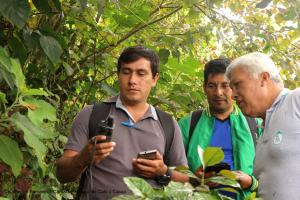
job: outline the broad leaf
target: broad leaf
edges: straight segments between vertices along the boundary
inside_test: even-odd
[[[29,118],[35,125],[39,126],[42,124],[44,119],[47,119],[51,121],[57,121],[56,114],[56,109],[50,104],[43,100],[31,99],[26,99],[28,100],[24,100],[21,104],[27,107],[31,108],[32,109],[28,109],[28,116]]]
[[[152,193],[154,192],[151,186],[144,179],[136,177],[124,177],[124,181],[125,183],[128,187],[133,193],[134,195],[142,197],[146,197]]]
[[[60,57],[63,51],[61,47],[61,46],[56,39],[50,36],[43,36],[41,37],[40,38],[40,44],[44,52],[53,64],[56,64],[60,62]]]
[[[42,129],[38,127],[37,127],[25,116],[20,114],[20,113],[16,113],[11,117],[11,121],[20,129],[24,132],[24,139],[27,145],[34,149],[34,153],[37,157],[39,165],[43,171],[44,173],[46,165],[44,161],[44,157],[46,156],[47,149],[43,142],[41,142],[39,138],[46,138],[50,136]]]
[[[25,133],[25,135],[30,133],[30,135],[32,135],[38,139],[50,139],[55,137],[57,135],[55,134],[32,123],[30,119],[26,116],[22,115],[19,113],[15,113],[10,119],[15,125]]]
[[[186,186],[182,183],[178,182],[175,182],[171,181],[165,188],[165,190],[164,190],[167,197],[171,197],[171,199],[186,199],[193,194],[193,189]]]
[[[206,166],[211,166],[221,162],[223,159],[224,161],[224,154],[221,148],[215,147],[207,147],[204,152],[204,156],[203,154],[205,166],[208,167]]]
[[[35,6],[40,12],[45,13],[49,16],[53,15],[51,14],[52,10],[48,2],[48,0],[32,0],[32,2]]]
[[[23,164],[23,155],[20,150],[18,145],[17,142],[8,137],[4,135],[0,135],[0,159],[7,164],[11,166],[14,176],[16,177],[19,175],[21,167]]]
[[[12,23],[20,27],[23,27],[25,24],[28,18],[30,13],[30,9],[29,4],[27,0],[0,0],[0,11],[2,14],[4,16]]]

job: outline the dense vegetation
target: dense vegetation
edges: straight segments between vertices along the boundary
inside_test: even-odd
[[[152,93],[151,102],[179,118],[190,111],[206,105],[205,98],[202,91],[202,71],[204,62],[222,55],[233,58],[248,52],[255,51],[270,53],[282,71],[286,86],[293,88],[300,86],[300,51],[300,2],[296,0],[275,0],[249,1],[227,0],[89,0],[0,0],[0,174],[0,195],[9,199],[54,199],[71,198],[73,187],[60,185],[55,177],[54,167],[55,159],[61,155],[71,122],[78,110],[88,103],[96,102],[115,94],[118,90],[115,72],[116,59],[123,48],[131,45],[142,44],[157,51],[161,60],[161,70],[159,84]]]

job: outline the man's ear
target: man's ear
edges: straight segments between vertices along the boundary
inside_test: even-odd
[[[153,88],[156,84],[159,78],[159,73],[155,73],[157,74],[153,77],[153,86],[152,84]]]
[[[269,81],[271,77],[269,72],[262,72],[260,75],[261,82],[261,86],[265,86]]]

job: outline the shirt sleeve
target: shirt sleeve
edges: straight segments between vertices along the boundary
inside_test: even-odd
[[[65,146],[65,150],[73,150],[78,152],[82,150],[88,142],[89,138],[89,120],[92,110],[93,106],[92,105],[88,105],[90,106],[87,106],[78,113],[74,120],[72,124],[71,131],[70,136],[69,134],[68,140]]]

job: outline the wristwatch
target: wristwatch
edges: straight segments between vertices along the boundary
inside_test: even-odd
[[[171,181],[172,171],[172,170],[168,168],[166,174],[164,175],[156,176],[154,179],[157,183],[158,184],[162,186],[164,186],[169,185],[167,184]]]

